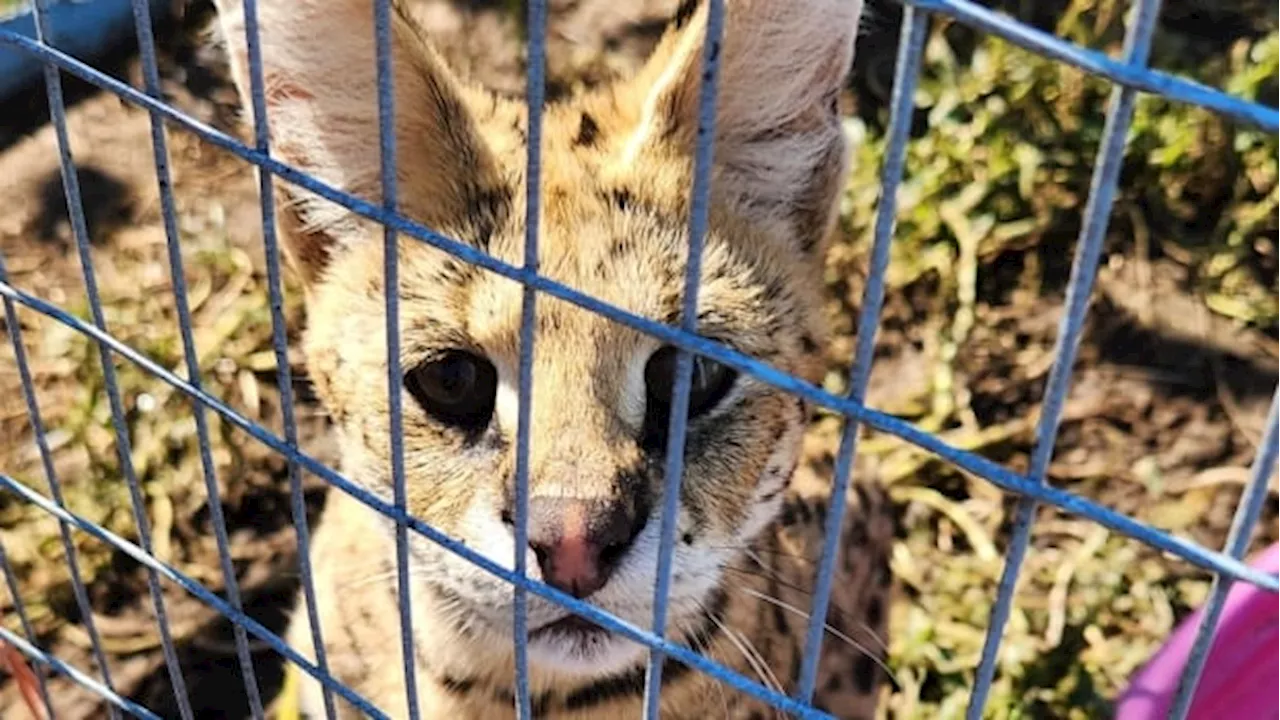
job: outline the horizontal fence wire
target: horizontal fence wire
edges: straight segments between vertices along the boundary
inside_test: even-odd
[[[190,576],[159,560],[150,552],[99,525],[70,512],[0,471],[0,487],[67,524],[83,532],[162,576],[248,632],[310,675],[339,693],[355,707],[375,718],[387,718],[385,714],[367,700],[326,673],[322,674],[316,667],[288,645],[278,636],[240,609],[233,606]]]
[[[1080,344],[1120,174],[1128,132],[1134,114],[1137,92],[1133,87],[1117,86],[1112,91],[1077,244],[1066,296],[1066,310],[1060,322],[1053,361],[1045,387],[1028,474],[1033,483],[1045,484],[1069,390],[1078,348]],[[981,720],[996,669],[997,655],[1012,606],[1023,561],[1028,550],[1037,504],[1034,498],[1022,497],[1016,507],[1012,533],[998,587],[997,599],[991,610],[974,686],[966,715],[969,720]],[[1139,0],[1132,7],[1123,53],[1125,64],[1141,68],[1146,64],[1160,9],[1160,0]]]
[[[0,625],[0,640],[16,648],[36,663],[65,676],[107,702],[110,713],[119,718],[121,709],[136,717],[145,720],[165,720],[146,707],[122,696],[110,686],[98,680],[51,654],[46,652],[30,641]]]
[[[854,404],[700,336],[688,336],[663,324],[652,323],[601,303],[599,313],[652,336],[714,360],[829,409],[855,419],[869,427],[896,436],[1012,493],[1034,497],[1037,501],[1092,520],[1101,525],[1205,569],[1274,592],[1280,592],[1280,578],[1247,565],[1240,560],[1155,529],[1132,518],[1058,488],[1038,484],[980,456],[949,446],[937,437],[891,415]],[[181,392],[194,394],[208,407],[274,451],[298,461],[308,471],[340,487],[363,503],[395,518],[394,508],[358,488],[325,464],[290,446],[270,431],[244,417],[223,402],[190,384],[124,343],[52,304],[0,281],[0,297],[7,297],[30,309],[55,320],[107,347]],[[448,537],[419,522],[410,525],[421,528],[436,542]],[[482,562],[486,570],[499,567]],[[547,294],[557,294],[551,283]],[[537,279],[528,281],[533,284],[542,285]],[[572,291],[562,293],[576,298]]]
[[[1223,602],[1232,582],[1246,582],[1276,593],[1280,580],[1241,561],[1276,461],[1277,403],[1272,406],[1264,439],[1224,551],[1216,552],[1049,485],[1044,481],[1082,330],[1133,106],[1139,91],[1199,106],[1273,133],[1279,125],[1277,111],[1144,66],[1160,2],[1143,0],[1136,6],[1122,61],[1069,43],[967,0],[906,0],[869,276],[863,302],[849,392],[841,398],[695,333],[702,239],[706,231],[714,125],[715,73],[724,0],[709,0],[682,318],[675,328],[637,316],[539,275],[537,253],[541,121],[544,98],[546,3],[536,0],[529,5],[530,59],[527,72],[529,113],[525,255],[518,268],[398,215],[389,0],[374,0],[382,193],[379,203],[365,202],[270,157],[255,0],[244,0],[255,128],[252,148],[162,102],[146,1],[133,0],[144,69],[144,93],[37,39],[0,29],[0,41],[43,61],[51,113],[57,131],[62,173],[94,322],[88,323],[12,285],[0,266],[0,291],[19,368],[26,367],[14,306],[19,305],[69,326],[98,345],[112,409],[122,472],[131,491],[140,544],[130,542],[69,512],[61,503],[31,384],[28,408],[50,485],[50,499],[0,472],[0,487],[57,518],[71,559],[73,527],[119,550],[146,568],[169,671],[184,720],[191,712],[169,634],[158,578],[173,582],[232,621],[251,713],[263,716],[246,640],[252,634],[321,683],[329,718],[335,693],[374,718],[386,715],[331,675],[326,665],[305,546],[308,533],[299,477],[304,469],[395,522],[402,651],[411,718],[417,716],[408,576],[410,530],[513,585],[516,634],[516,712],[530,718],[527,654],[527,593],[532,593],[650,649],[646,680],[646,717],[657,718],[663,657],[669,657],[798,717],[826,717],[810,707],[845,503],[831,502],[798,688],[789,698],[664,637],[676,504],[681,477],[686,413],[694,355],[706,357],[845,416],[833,487],[837,497],[847,492],[860,425],[898,437],[1021,498],[1014,532],[969,706],[969,717],[980,717],[995,670],[996,656],[1037,502],[1076,514],[1215,573],[1214,586],[1179,693],[1178,715],[1188,707]],[[1029,472],[1021,475],[863,404],[883,292],[914,95],[929,18],[935,12],[1116,82],[1075,261]],[[678,360],[669,431],[659,566],[652,627],[646,631],[527,576],[522,539],[526,539],[534,310],[538,292],[550,295],[678,347]],[[402,234],[523,285],[517,439],[515,570],[508,570],[408,513],[405,504],[398,341],[397,238]],[[289,464],[291,510],[299,540],[301,573],[317,663],[312,663],[243,612],[235,585],[211,461],[204,464],[228,600],[152,556],[144,505],[129,461],[127,438],[112,362],[118,355],[191,398],[199,428],[208,409],[284,457]],[[297,186],[384,225],[393,496],[390,504],[299,449],[292,407],[272,192],[272,178]],[[257,167],[275,350],[285,414],[284,439],[232,410],[202,388],[192,346],[163,126],[166,119]],[[150,112],[154,156],[188,373],[185,380],[110,335],[102,318],[66,130],[58,71],[65,71]],[[111,712],[155,716],[114,691],[88,612],[83,612],[103,678],[101,682],[37,648],[7,557],[0,546],[0,559],[26,638],[0,627],[0,636],[26,655],[106,699]],[[202,461],[208,460],[207,434],[200,433]],[[85,592],[72,563],[77,599]]]
[[[961,23],[996,36],[1043,56],[1063,62],[1123,86],[1160,96],[1172,101],[1201,107],[1270,133],[1280,132],[1280,110],[1243,99],[1193,81],[1148,68],[1116,60],[1103,53],[1076,45],[969,0],[897,0],[904,4],[953,18]]]

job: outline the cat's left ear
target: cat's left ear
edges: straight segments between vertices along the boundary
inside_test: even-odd
[[[725,21],[721,38],[712,51],[720,56],[715,131],[716,196],[753,221],[789,223],[798,245],[806,251],[819,249],[835,218],[836,200],[847,172],[847,149],[836,102],[853,59],[862,6],[861,0],[725,0]],[[683,2],[671,29],[634,82],[630,95],[643,105],[634,111],[639,121],[629,141],[629,152],[693,152],[697,130],[698,109],[704,73],[704,44],[709,2]]]

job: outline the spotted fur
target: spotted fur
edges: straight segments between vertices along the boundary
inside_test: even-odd
[[[721,63],[711,207],[697,317],[699,332],[802,378],[820,379],[822,257],[847,169],[847,150],[834,100],[852,60],[860,0],[728,0],[725,33],[713,49]],[[743,376],[723,400],[689,428],[670,598],[669,635],[754,679],[789,693],[796,681],[828,494],[825,483],[796,470],[807,409],[797,398]],[[539,258],[543,275],[636,314],[667,323],[679,321],[707,7],[686,0],[648,62],[632,78],[550,106],[545,113]],[[650,516],[616,573],[589,601],[639,627],[650,624],[664,465],[662,447],[644,441],[644,366],[659,342],[560,300],[542,296],[537,303],[531,415],[530,495],[607,499],[627,492]],[[513,534],[502,513],[513,485],[521,286],[414,240],[399,240],[401,364],[406,369],[454,348],[481,354],[493,363],[501,379],[493,421],[481,433],[466,434],[439,423],[404,396],[403,441],[409,511],[505,567],[513,566]],[[527,113],[523,104],[469,84],[451,73],[410,13],[397,2],[392,23],[400,213],[515,266],[523,263]],[[309,322],[303,343],[318,394],[341,430],[344,474],[386,499],[391,495],[381,228],[307,192],[281,183],[279,214],[291,259],[306,281]],[[369,202],[381,203],[372,3],[368,0],[258,0],[272,151],[287,162]],[[411,599],[420,708],[426,718],[499,718],[513,715],[512,591],[506,583],[420,537],[411,539]],[[396,717],[406,717],[391,522],[335,491],[314,536],[312,552],[328,658],[337,677]],[[891,526],[881,497],[862,487],[852,496],[816,703],[842,717],[870,717],[874,711],[891,580],[886,563]],[[643,698],[645,649],[612,635],[581,643],[533,634],[530,645],[533,704],[539,717],[604,717],[635,712]],[[662,696],[663,718],[769,717],[768,708],[670,660]],[[220,0],[221,22],[237,86],[249,97],[241,3]],[[562,610],[535,597],[529,603],[529,626],[536,629],[565,615]],[[300,613],[288,637],[298,651],[311,655],[307,623]],[[316,713],[320,688],[309,682],[305,704]]]

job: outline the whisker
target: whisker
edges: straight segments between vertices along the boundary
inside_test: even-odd
[[[720,698],[723,711],[723,717],[727,718],[730,717],[729,704],[728,697],[724,687],[724,683],[715,680],[714,685],[718,692]],[[686,632],[693,630],[694,626],[688,623],[683,623],[684,627],[681,629]],[[677,622],[678,627],[682,624]]]
[[[842,632],[824,623],[825,630],[855,649],[863,653],[870,658],[884,671],[896,688],[900,688],[900,685],[889,666],[876,654],[871,652],[863,645]],[[746,587],[734,588],[803,618],[809,620],[810,614],[788,603]]]
[[[352,590],[362,588],[375,583],[392,581],[396,578],[397,570],[393,568],[389,570],[385,570],[349,580],[338,587],[342,590]],[[429,573],[426,568],[418,568],[411,565],[409,569],[409,577],[416,578],[428,577]]]
[[[776,575],[777,571],[769,567],[754,548],[746,547],[743,553],[763,569],[767,570]],[[793,559],[798,559],[808,564],[807,559],[792,555]],[[775,552],[780,555],[784,554],[780,550]]]
[[[738,633],[714,613],[709,612],[703,603],[699,600],[695,600],[706,616],[711,619],[742,654],[745,659],[762,683],[776,692],[783,693],[780,681],[759,652],[749,640]]]
[[[341,584],[340,589],[345,590],[353,590],[366,587],[369,585],[392,580],[395,576],[395,570],[375,573],[362,577],[353,579]]]
[[[757,572],[744,568],[723,564],[722,569],[736,572],[744,575],[775,580],[779,585],[810,597],[814,596],[812,591],[784,579],[776,572],[762,566],[763,572]],[[888,648],[884,640],[868,625],[864,622],[853,618],[854,613],[836,603],[833,598],[830,608],[839,613],[844,620],[852,622],[861,631],[871,638],[878,649],[887,654]]]
[[[714,550],[718,550],[741,551],[747,553],[763,553],[767,555],[782,557],[794,560],[808,566],[813,566],[813,562],[811,559],[798,554],[786,551],[782,549],[758,548],[753,548],[747,545],[711,545],[707,548]]]

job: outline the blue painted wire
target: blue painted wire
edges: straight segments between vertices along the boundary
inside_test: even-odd
[[[90,304],[94,311],[94,322],[100,327],[105,327],[100,306],[97,302],[97,289],[88,252],[88,233],[82,206],[77,171],[72,161],[62,93],[61,78],[54,66],[46,63],[44,70],[47,97],[60,155],[60,170],[68,212],[80,257]],[[109,667],[103,652],[92,609],[78,566],[78,555],[67,527],[60,524],[60,533],[75,598],[90,642],[93,655],[107,688],[114,689]],[[54,470],[43,424],[40,420],[35,392],[28,372],[24,378],[23,391],[51,494],[57,504],[62,505],[61,485]],[[32,7],[38,44],[48,48],[47,0],[36,0]],[[118,391],[112,404],[112,414],[118,441],[128,441],[119,406]],[[109,395],[115,388],[114,368],[105,350],[99,348]],[[25,355],[20,342],[14,342],[15,355],[24,361]],[[109,713],[113,719],[119,717],[119,710],[110,705]],[[122,467],[129,462],[128,454],[122,451],[120,455]],[[129,464],[131,486],[135,483]],[[0,279],[7,282],[7,274],[3,274]]]
[[[117,718],[121,709],[125,710],[134,716],[148,720],[162,720],[159,716],[142,706],[119,695],[111,686],[98,681],[56,657],[40,649],[33,644],[0,625],[0,639],[12,645],[38,664],[47,666],[53,670],[66,676],[108,702],[110,711]]]
[[[537,581],[523,578],[412,515],[397,512],[395,507],[315,460],[304,455],[298,458],[300,463],[358,501],[391,518],[405,523],[425,538],[507,582],[523,585],[529,592],[562,606],[569,611],[635,642],[660,649],[674,659],[720,680],[729,686],[802,718],[825,718],[829,716],[761,685],[683,646],[658,637],[585,602]],[[159,573],[235,623],[241,624],[251,633],[313,677],[328,685],[362,711],[381,718],[386,716],[361,696],[330,675],[325,675],[277,636],[245,613],[232,607],[219,597],[185,574],[160,561],[137,546],[102,527],[62,508],[5,474],[0,472],[0,488],[110,545],[141,564],[155,568]],[[230,419],[234,424],[258,427],[244,418]],[[283,443],[266,444],[283,453]]]
[[[1045,389],[1028,476],[1035,483],[1044,485],[1069,389],[1076,356],[1083,332],[1093,286],[1123,161],[1125,144],[1137,97],[1137,91],[1129,87],[1116,87],[1110,100],[1066,297],[1066,309],[1059,328],[1055,357]],[[1019,501],[996,602],[993,606],[976,679],[967,712],[968,720],[980,720],[994,675],[1002,633],[1012,607],[1017,580],[1029,543],[1036,507],[1035,498],[1024,498]],[[1140,67],[1146,64],[1160,9],[1160,0],[1142,0],[1135,6],[1125,40],[1124,59],[1129,66]]]
[[[1268,496],[1269,481],[1276,468],[1280,435],[1280,391],[1273,398],[1262,441],[1258,449],[1251,469],[1249,482],[1240,499],[1223,551],[1235,558],[1243,557]],[[1233,583],[1231,579],[1218,576],[1214,580],[1209,599],[1206,604],[1170,710],[1170,720],[1183,720],[1188,716],[1198,682],[1205,666],[1215,631]]]
[[[193,388],[201,386],[198,348],[195,344],[170,171],[165,133],[161,115],[150,112],[150,127],[153,153],[170,271],[186,370]],[[232,607],[241,608],[242,603],[228,536],[212,451],[205,409],[197,401],[193,407],[200,457],[211,520],[216,540],[226,594]],[[133,9],[147,95],[160,99],[161,93],[148,0],[133,0]],[[242,627],[234,626],[233,632],[234,643],[251,715],[255,718],[265,717],[247,637]],[[190,718],[190,708],[175,659],[170,668],[171,677],[179,678],[174,687],[184,718]],[[161,617],[162,635],[168,635],[167,621]],[[171,656],[172,647],[166,649],[166,657]]]
[[[261,218],[268,283],[268,295],[272,325],[272,340],[277,369],[277,385],[279,390],[285,440],[290,448],[299,447],[292,384],[292,377],[288,354],[287,326],[283,311],[284,301],[274,203],[274,188],[270,173],[259,167],[258,172]],[[290,510],[297,538],[297,552],[303,599],[317,666],[324,675],[329,673],[315,593],[311,562],[310,535],[300,469],[296,460],[289,458],[287,464],[290,492]],[[265,155],[270,155],[270,132],[266,106],[256,0],[243,0],[247,55],[254,126],[255,149]],[[322,685],[322,696],[326,719],[334,720],[336,713],[332,690]]]
[[[1127,517],[1069,494],[1036,487],[1021,476],[977,455],[963,452],[899,419],[857,405],[719,343],[634,314],[545,277],[535,275],[468,245],[351,195],[242,144],[226,134],[212,128],[59,51],[39,45],[24,37],[0,31],[0,44],[12,44],[53,63],[72,74],[141,107],[160,111],[166,118],[186,128],[204,140],[269,171],[277,177],[366,218],[394,227],[399,231],[463,261],[512,280],[533,286],[539,291],[660,340],[714,360],[821,407],[856,418],[872,428],[899,437],[1003,488],[1021,494],[1028,494],[1070,512],[1085,514],[1107,527],[1177,555],[1202,567],[1215,568],[1215,553],[1147,527]],[[1276,580],[1240,564],[1225,563],[1235,578],[1252,577],[1252,583],[1271,590],[1277,587]],[[15,298],[23,294],[12,287],[8,288]],[[39,305],[56,313],[53,306]]]
[[[884,296],[884,280],[888,265],[897,209],[897,191],[904,173],[906,148],[914,113],[914,99],[928,27],[928,16],[908,6],[904,12],[891,101],[891,117],[886,154],[881,175],[881,187],[869,270],[861,304],[856,347],[847,399],[854,403],[863,404],[874,358],[875,342]],[[837,454],[833,487],[824,527],[824,539],[806,635],[805,651],[795,697],[802,701],[809,701],[815,688],[836,562],[840,551],[841,532],[860,426],[856,420],[849,419],[845,423]]]
[[[99,525],[72,513],[7,475],[0,472],[0,488],[14,495],[128,556],[143,566],[154,570],[161,576],[176,584],[235,624],[243,627],[250,633],[289,660],[297,664],[305,672],[333,689],[363,712],[377,718],[388,717],[367,700],[328,674],[321,674],[317,668],[260,623],[187,575],[160,561],[148,551]]]
[[[680,327],[686,333],[695,334],[698,326],[698,295],[701,279],[702,254],[709,223],[710,197],[714,152],[716,105],[724,16],[724,0],[710,0],[707,4],[707,16],[702,56],[702,67],[695,147],[689,230]],[[682,348],[676,352],[675,380],[670,410],[665,460],[659,542],[653,603],[652,632],[659,637],[665,637],[675,540],[679,514],[680,489],[683,477],[689,401],[692,381],[693,356]],[[646,672],[644,696],[644,718],[658,720],[661,703],[661,688],[664,654],[655,648],[650,650]]]
[[[1100,52],[1078,46],[969,0],[899,0],[918,9],[950,16],[962,23],[997,36],[1051,59],[1058,60],[1128,87],[1162,96],[1172,101],[1198,106],[1271,133],[1280,132],[1280,112],[1276,108],[1245,100],[1193,81],[1141,66],[1115,60]]]
[[[0,536],[0,568],[3,572],[6,586],[9,592],[14,610],[18,617],[25,639],[33,645],[36,641],[37,637],[28,615],[15,574],[4,547],[3,538]],[[42,701],[49,714],[49,720],[55,720],[53,706],[48,689],[48,685],[45,671],[41,670],[35,673]],[[11,311],[12,305],[11,301],[6,301],[6,317],[8,322],[13,323],[16,319]]]
[[[646,645],[660,644],[665,652],[693,668],[708,673],[739,689],[788,711],[803,705],[781,696],[693,652],[641,630],[571,596],[527,578],[521,578],[417,518],[397,514],[395,508],[317,460],[286,445],[266,429],[249,420],[207,393],[193,388],[165,368],[112,337],[51,304],[0,282],[0,295],[53,318],[107,346],[142,369],[185,393],[200,395],[200,399],[231,423],[278,453],[295,458],[303,467],[367,506],[394,519],[401,519],[422,536],[502,579],[523,585],[530,591],[610,630]],[[1275,592],[1280,591],[1280,579],[1233,559],[1149,527],[1133,519],[1050,486],[1032,482],[978,456],[955,449],[893,417],[854,406],[840,407],[840,398],[827,397],[837,411],[859,418],[863,423],[934,451],[945,459],[1012,492],[1031,495],[1068,512],[1088,517],[1105,526],[1203,567]],[[48,510],[48,501],[10,480],[9,489]],[[732,355],[713,346],[705,354],[727,364],[733,362]],[[799,394],[821,397],[826,394],[816,388]],[[100,535],[106,532],[90,524],[86,531]],[[671,342],[688,342],[675,332]],[[671,329],[658,324],[653,334]],[[221,609],[225,604],[215,597],[215,606]],[[229,615],[237,623],[243,615]],[[49,511],[58,516],[57,507]]]
[[[526,169],[526,208],[523,265],[525,272],[535,276],[539,268],[539,243],[541,188],[541,151],[545,93],[545,48],[547,13],[546,0],[531,0],[528,10],[528,60],[526,83],[528,118]],[[514,568],[518,577],[527,578],[529,471],[536,301],[536,289],[524,284],[522,291],[519,368],[517,381],[518,405],[514,506]],[[529,720],[532,716],[529,682],[527,591],[517,584],[513,590],[516,715],[521,720]]]
[[[51,496],[57,504],[64,505],[60,482],[55,469],[24,344],[22,339],[20,322],[13,301],[6,297],[4,301],[6,326],[13,350],[28,416]],[[59,528],[64,554],[70,570],[77,603],[81,603],[84,587],[78,573],[78,554],[67,526],[60,523]],[[15,578],[9,585],[20,620],[29,638],[35,643],[36,636],[30,632],[30,627]],[[95,652],[95,660],[105,667],[100,658],[96,632],[90,635],[91,645]],[[0,282],[8,282],[4,257],[0,253]],[[88,605],[87,594],[80,609],[83,616]],[[7,582],[11,571],[6,560],[5,569]],[[41,689],[47,694],[41,675]]]
[[[391,470],[394,504],[401,515],[405,513],[407,502],[402,426],[403,414],[403,379],[400,355],[399,309],[398,232],[393,226],[384,226],[384,296],[386,319],[387,370]],[[381,208],[386,212],[395,213],[398,205],[394,69],[392,65],[392,21],[390,0],[374,0],[374,24],[376,40],[376,72],[380,151]],[[418,720],[420,715],[417,689],[415,644],[412,623],[409,539],[405,523],[397,522],[395,529],[395,543],[397,563],[397,592],[401,637],[401,648],[407,705],[410,720]]]
[[[849,402],[786,373],[699,336],[689,336],[678,329],[629,315],[605,303],[593,304],[584,300],[584,306],[641,332],[712,359],[814,404],[853,418],[875,430],[893,435],[1009,492],[1030,497],[1068,513],[1084,516],[1107,528],[1188,561],[1194,565],[1275,592],[1280,592],[1280,579],[1219,552],[1212,551],[1149,526],[1130,517],[1063,490],[1031,480],[981,456],[952,447],[940,439],[896,417]],[[305,469],[394,520],[405,515],[367,492],[359,489],[323,463],[289,446],[263,427],[247,419],[207,392],[194,388],[163,367],[112,336],[49,303],[0,280],[0,295],[49,317],[102,344],[183,393],[196,395],[202,403],[276,452],[297,460]],[[410,528],[419,528],[431,540],[448,548],[461,547],[427,524],[409,516]],[[570,294],[550,280],[529,280],[549,295]],[[481,556],[460,550],[465,557],[491,572],[497,567]],[[596,616],[588,616],[585,603],[567,605],[559,598],[555,601],[567,609],[594,621]],[[506,579],[515,576],[503,569],[499,574]]]

